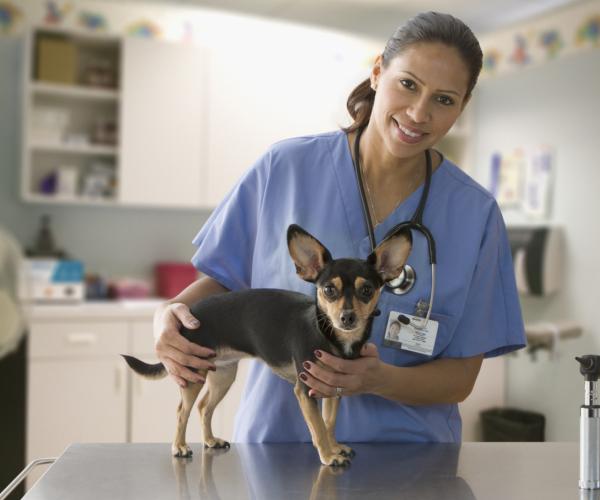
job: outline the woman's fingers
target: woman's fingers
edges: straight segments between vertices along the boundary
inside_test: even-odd
[[[299,376],[303,383],[308,386],[311,390],[309,392],[309,396],[314,397],[332,397],[336,395],[336,391],[335,386],[331,386],[315,377],[310,372],[306,371],[301,372]]]
[[[179,321],[182,325],[189,329],[195,329],[200,327],[200,323],[191,313],[190,309],[186,304],[180,303],[173,303],[168,308]]]
[[[180,334],[179,329],[181,325],[189,329],[193,324],[197,329],[200,324],[191,314],[188,307],[184,304],[172,304],[165,309],[160,322],[160,328],[162,328],[155,344],[155,350],[158,357],[174,380],[183,387],[189,382],[204,382],[205,378],[197,372],[217,369],[209,358],[214,357],[216,353],[211,349],[200,346],[188,340]]]

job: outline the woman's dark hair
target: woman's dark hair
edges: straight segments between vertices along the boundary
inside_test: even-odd
[[[469,97],[476,83],[482,67],[483,54],[478,41],[469,27],[460,20],[450,15],[436,12],[424,12],[410,19],[403,25],[399,27],[388,41],[382,55],[382,66],[386,69],[392,59],[410,46],[417,43],[438,42],[457,49],[460,54],[470,73],[470,77],[465,98]],[[347,108],[354,121],[350,127],[343,129],[347,132],[352,132],[367,125],[369,121],[375,96],[375,92],[371,87],[370,79],[368,78],[354,89],[347,100]]]

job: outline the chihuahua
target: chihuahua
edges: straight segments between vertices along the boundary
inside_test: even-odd
[[[205,447],[216,448],[229,447],[229,443],[212,435],[211,420],[215,408],[225,395],[235,379],[238,360],[249,357],[258,358],[267,363],[274,373],[293,384],[296,397],[322,464],[336,466],[347,466],[354,454],[350,447],[336,443],[335,426],[340,397],[325,398],[321,415],[316,399],[309,396],[307,387],[299,377],[306,360],[321,364],[314,354],[315,350],[322,350],[347,359],[356,358],[369,337],[373,317],[379,313],[376,307],[384,283],[399,276],[411,250],[412,240],[409,229],[387,236],[365,260],[345,258],[334,260],[325,246],[298,225],[291,224],[287,232],[288,249],[299,277],[316,285],[316,298],[292,291],[273,289],[250,289],[211,296],[192,304],[190,311],[202,324],[195,330],[182,327],[181,333],[186,339],[214,350],[216,371],[198,371],[206,380],[207,390],[198,404]],[[181,401],[178,407],[176,433],[172,448],[173,456],[188,457],[192,452],[185,439],[186,428],[191,410],[204,383],[190,383],[181,390]],[[126,362],[137,373],[148,378],[161,378],[167,375],[163,363],[149,365],[131,356],[124,355]]]

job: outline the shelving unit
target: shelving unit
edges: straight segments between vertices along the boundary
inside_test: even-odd
[[[116,36],[70,31],[44,26],[32,27],[26,41],[24,72],[22,167],[22,196],[25,201],[50,203],[79,202],[99,204],[114,202],[118,199],[119,139],[119,117],[121,94],[119,87],[122,46],[122,39]]]

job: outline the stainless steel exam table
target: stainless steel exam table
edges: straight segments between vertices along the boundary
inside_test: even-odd
[[[25,500],[168,499],[275,499],[279,500],[312,499],[442,499],[449,500],[600,499],[595,492],[580,491],[578,487],[579,443],[465,443],[461,445],[445,444],[354,444],[357,455],[349,468],[341,469],[320,466],[316,452],[310,444],[234,444],[230,450],[204,450],[200,444],[192,444],[194,455],[189,459],[171,458],[169,444],[72,444],[25,495]]]

